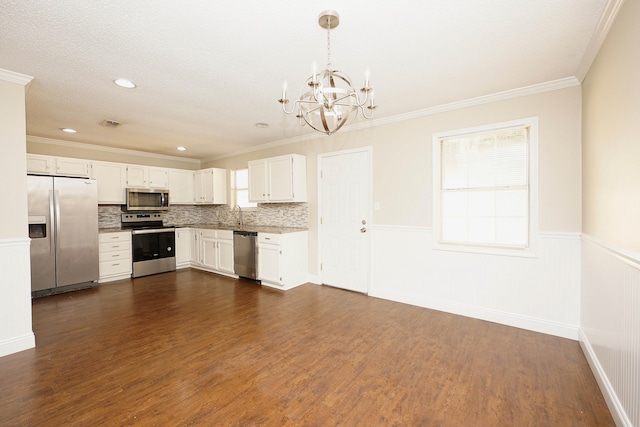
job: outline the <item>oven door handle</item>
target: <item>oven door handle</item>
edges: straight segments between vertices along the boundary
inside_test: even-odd
[[[157,233],[170,232],[174,232],[176,228],[164,228],[160,229],[150,229],[136,230],[132,230],[132,234],[150,234]]]

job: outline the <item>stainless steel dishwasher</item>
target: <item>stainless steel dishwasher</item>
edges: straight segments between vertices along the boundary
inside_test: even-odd
[[[234,230],[234,268],[235,274],[242,278],[257,280],[257,232],[241,230]]]

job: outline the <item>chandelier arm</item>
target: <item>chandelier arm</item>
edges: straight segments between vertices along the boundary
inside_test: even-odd
[[[372,119],[373,117],[373,109],[370,110],[372,114],[368,115],[367,116],[364,106],[359,106],[360,111],[361,109],[362,115],[365,119]]]
[[[333,104],[344,105],[351,105],[350,103],[348,104],[339,104],[339,102],[350,97],[355,96],[357,101],[357,95],[354,93],[350,94],[347,94],[339,98],[334,98]],[[360,104],[357,105],[360,106]],[[363,103],[362,105],[364,105]],[[335,97],[335,94],[334,95]]]
[[[367,104],[370,98],[369,93],[369,91],[365,92],[364,93],[364,98],[361,102],[360,99],[360,97],[358,93],[354,91],[354,95],[356,99],[356,102],[359,107],[362,107]]]
[[[287,111],[286,106],[286,105],[288,102],[288,100],[283,100],[286,102],[281,102],[282,106],[282,110],[287,114],[291,114],[295,111],[296,107],[299,102],[297,99],[292,105],[292,109],[289,111]]]

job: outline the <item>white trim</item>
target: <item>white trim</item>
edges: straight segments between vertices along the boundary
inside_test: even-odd
[[[528,316],[459,303],[397,291],[377,289],[373,289],[369,296],[380,298],[426,308],[463,316],[492,322],[514,327],[561,337],[576,340],[578,339],[578,327],[574,325],[561,323]]]
[[[579,232],[545,232],[539,231],[538,236],[543,238],[566,239],[572,239],[570,240],[580,239],[583,235]]]
[[[317,275],[307,274],[307,282],[313,284],[317,285],[321,285],[321,280],[319,275]]]
[[[539,185],[538,180],[539,167],[538,160],[538,116],[525,118],[490,124],[435,133],[432,136],[432,192],[433,196],[432,205],[433,229],[433,249],[451,251],[495,255],[537,258],[539,230],[539,218],[538,214],[539,206],[538,189]],[[530,127],[529,150],[529,219],[529,242],[527,248],[502,248],[498,246],[484,245],[478,246],[444,242],[440,242],[440,234],[441,188],[440,181],[441,171],[440,156],[440,139],[516,127]]]
[[[0,247],[7,247],[26,246],[30,246],[31,239],[27,237],[23,237],[25,238],[14,238],[0,239]]]
[[[99,145],[61,140],[49,138],[27,135],[26,138],[27,142],[30,142],[81,149],[114,153],[142,157],[179,161],[187,163],[194,163],[200,165],[201,161],[197,159],[145,152],[135,150],[111,147]]]
[[[590,68],[607,36],[625,0],[608,0],[604,8],[597,25],[588,45],[576,74],[577,79],[581,84],[586,77]]]
[[[367,121],[345,126],[339,132],[343,133],[375,127],[442,113],[521,97],[578,86],[580,86],[580,81],[574,77],[568,77],[545,82],[468,99],[426,108],[399,115]],[[315,132],[291,138],[267,143],[226,154],[205,159],[203,161],[213,161],[245,154],[253,152],[310,140],[326,136]]]
[[[631,421],[626,414],[623,404],[619,399],[613,387],[592,346],[582,328],[579,328],[578,332],[579,336],[579,342],[590,367],[607,403],[609,409],[617,426],[624,426],[633,427]]]
[[[594,237],[587,234],[582,234],[582,238],[587,241],[592,243],[600,247],[606,251],[611,255],[619,259],[633,267],[640,270],[640,253],[626,250],[616,247]]]
[[[33,332],[28,334],[11,338],[0,342],[0,357],[6,356],[15,353],[36,347],[35,336]]]
[[[8,82],[20,84],[26,86],[32,81],[34,77],[19,73],[4,69],[0,69],[0,80],[6,81]]]
[[[373,230],[396,231],[404,231],[425,232],[432,232],[432,227],[422,226],[407,226],[387,224],[376,224],[371,226],[372,231]]]

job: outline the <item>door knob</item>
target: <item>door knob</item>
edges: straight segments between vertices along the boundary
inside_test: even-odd
[[[361,233],[366,233],[367,229],[364,227],[363,227],[360,229]]]

